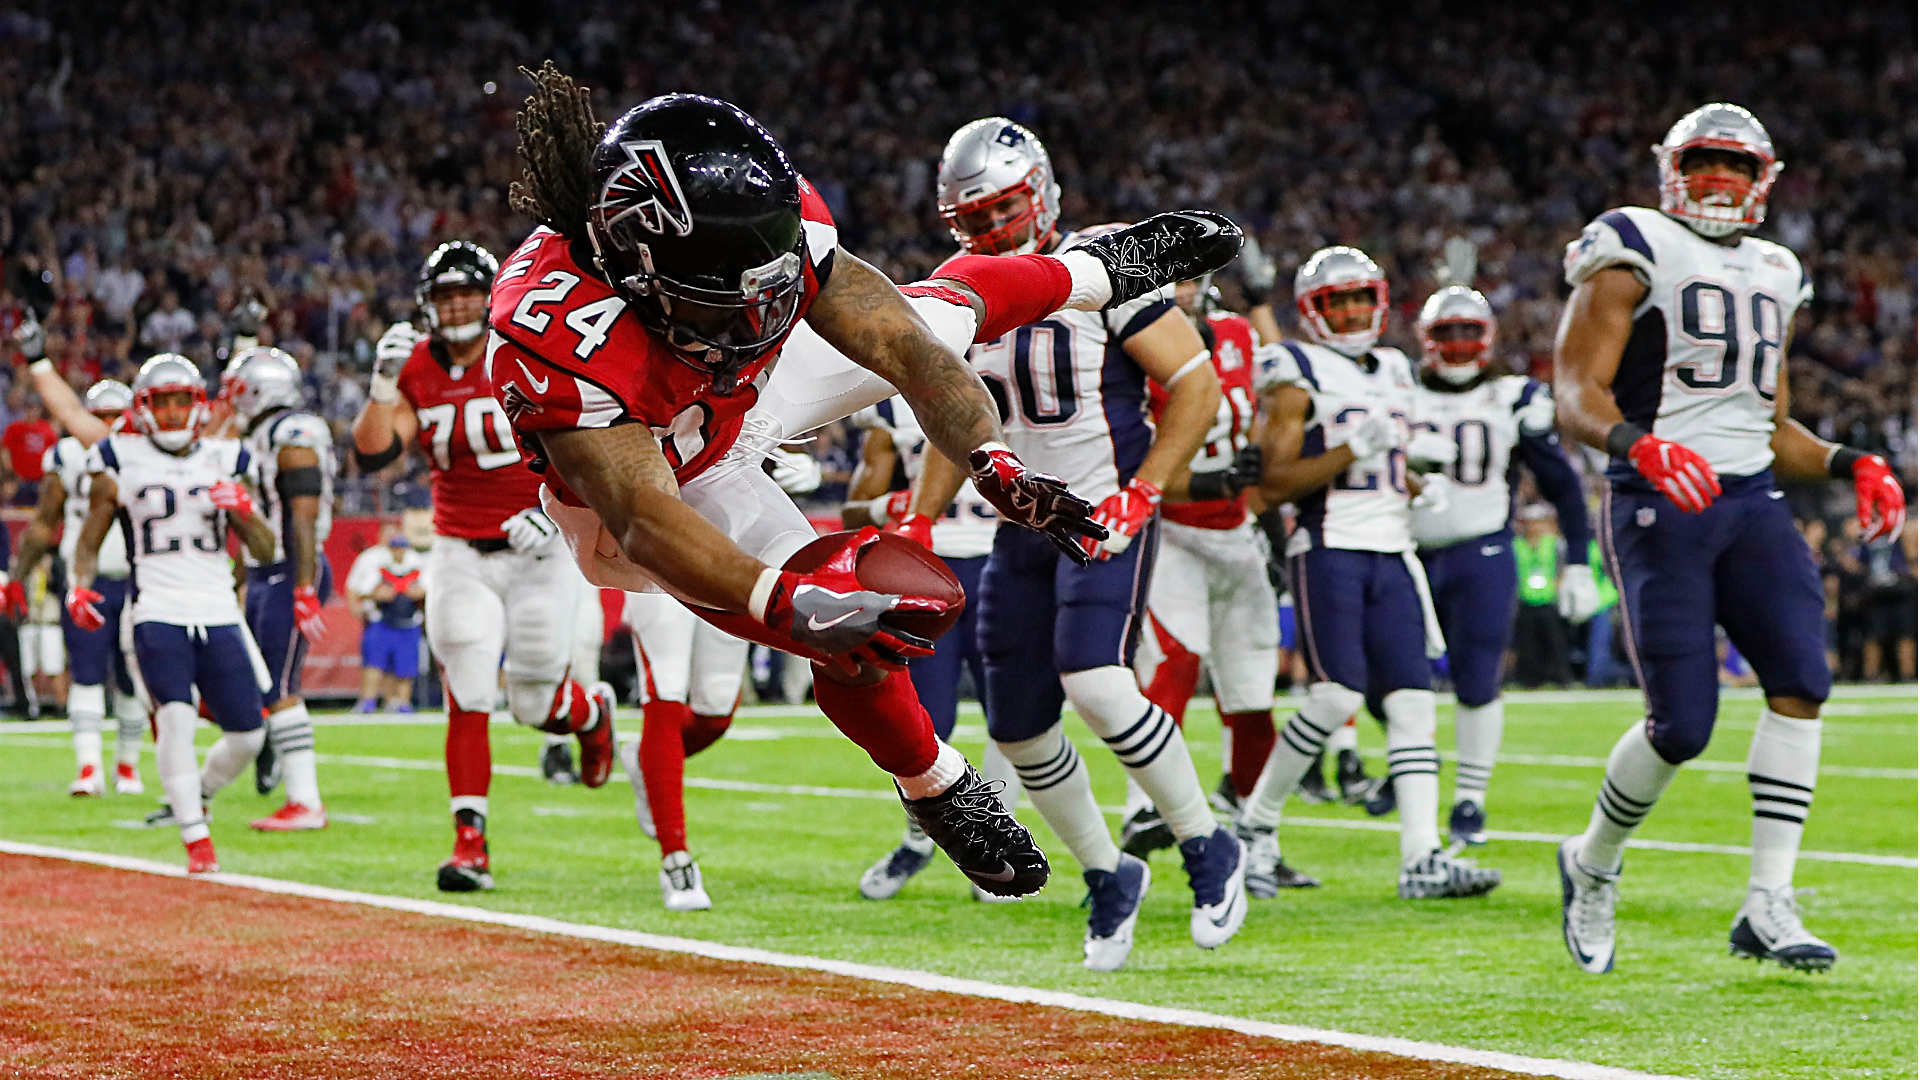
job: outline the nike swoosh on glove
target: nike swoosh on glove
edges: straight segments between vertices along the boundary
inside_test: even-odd
[[[322,611],[322,604],[314,587],[310,585],[296,585],[293,591],[293,606],[295,619],[301,633],[311,642],[316,642],[325,636],[326,626]]]
[[[1693,513],[1703,512],[1723,492],[1715,471],[1703,457],[1682,444],[1648,434],[1640,437],[1630,445],[1628,456],[1635,468],[1658,490],[1683,511]]]
[[[1158,487],[1136,477],[1125,487],[1106,498],[1095,511],[1093,521],[1106,529],[1108,535],[1104,541],[1086,537],[1080,541],[1081,547],[1092,560],[1104,561],[1127,550],[1134,538],[1151,518],[1163,495]]]
[[[1852,467],[1856,491],[1858,520],[1864,543],[1881,538],[1897,536],[1903,527],[1906,514],[1906,499],[1900,483],[1883,458],[1870,454],[1857,460]]]
[[[103,595],[96,591],[88,588],[76,588],[69,591],[66,601],[66,608],[74,623],[83,630],[91,631],[101,628],[104,624],[104,618],[95,605],[104,599]]]
[[[894,595],[865,590],[854,573],[859,550],[878,537],[880,530],[870,526],[854,533],[838,551],[817,569],[805,574],[782,570],[760,616],[762,622],[808,652],[842,658],[842,667],[852,673],[862,662],[893,669],[903,668],[909,659],[933,654],[932,641],[889,625],[884,617],[895,611],[944,613],[948,604],[932,597]]]
[[[970,473],[977,490],[1004,518],[1047,535],[1057,548],[1082,566],[1092,561],[1081,543],[1082,539],[1105,540],[1107,528],[1092,520],[1093,506],[1072,493],[1061,479],[1029,468],[1004,444],[989,443],[971,452],[969,459]]]

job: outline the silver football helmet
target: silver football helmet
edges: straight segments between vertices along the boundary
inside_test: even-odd
[[[1382,332],[1389,303],[1388,286],[1384,274],[1374,260],[1357,248],[1342,245],[1324,248],[1313,253],[1296,273],[1294,281],[1295,304],[1305,333],[1313,340],[1349,357],[1360,357],[1373,348]],[[1331,294],[1372,289],[1371,316],[1365,329],[1335,333],[1325,318],[1324,302]]]
[[[287,352],[270,346],[255,346],[237,355],[223,376],[223,394],[243,424],[251,424],[255,418],[275,407],[298,407],[303,401],[302,377],[298,364]]]
[[[83,400],[86,411],[98,416],[109,415],[118,416],[125,413],[133,405],[133,390],[125,384],[115,379],[103,379],[90,386],[85,393]]]
[[[1771,138],[1763,125],[1747,109],[1731,103],[1717,102],[1700,106],[1675,123],[1660,143],[1651,147],[1659,165],[1660,209],[1706,237],[1721,237],[1738,230],[1749,230],[1764,222],[1768,195],[1784,165],[1776,158]],[[1706,176],[1687,177],[1682,169],[1686,152],[1697,149],[1727,151],[1753,159],[1754,177]]]
[[[1045,248],[1054,237],[1060,211],[1060,193],[1046,148],[1032,131],[1008,118],[998,116],[976,119],[952,134],[941,156],[936,181],[938,211],[958,244],[972,254],[1026,254]],[[1024,207],[1014,200],[1024,198]]]
[[[1491,306],[1483,294],[1465,285],[1450,285],[1432,294],[1424,303],[1418,316],[1417,331],[1422,347],[1422,367],[1446,382],[1461,386],[1478,377],[1491,361],[1496,325]]]
[[[163,353],[151,357],[140,367],[132,387],[134,424],[161,449],[172,452],[185,448],[195,440],[208,422],[209,414],[205,378],[191,360],[179,354]],[[180,426],[163,426],[155,411],[156,399],[160,394],[189,393],[193,404],[185,423]]]

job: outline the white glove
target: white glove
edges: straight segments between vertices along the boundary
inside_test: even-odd
[[[1384,409],[1376,408],[1370,412],[1351,429],[1344,444],[1351,448],[1356,461],[1368,461],[1404,444],[1400,422]]]
[[[398,399],[397,379],[408,358],[423,335],[410,322],[398,322],[391,325],[376,343],[374,367],[369,382],[369,398],[375,402],[392,403]]]
[[[1591,567],[1583,564],[1573,564],[1563,568],[1560,576],[1558,590],[1558,610],[1562,617],[1573,623],[1582,623],[1593,617],[1600,607],[1600,595]]]
[[[823,478],[822,470],[818,461],[808,453],[780,449],[776,449],[767,458],[769,474],[788,495],[804,495],[816,491],[821,485]]]
[[[1436,514],[1442,513],[1449,507],[1452,483],[1443,473],[1433,473],[1419,477],[1421,492],[1411,500],[1411,505],[1414,509]]]
[[[1433,431],[1422,429],[1414,434],[1407,446],[1406,454],[1409,466],[1417,472],[1428,473],[1453,465],[1458,457],[1458,445],[1453,439]]]
[[[517,513],[501,523],[500,527],[505,534],[512,550],[517,553],[525,553],[539,549],[554,539],[558,533],[557,526],[540,508],[531,507]]]
[[[1556,425],[1555,405],[1550,393],[1545,387],[1540,387],[1527,404],[1518,408],[1515,413],[1522,436],[1535,436],[1547,434],[1553,431]]]

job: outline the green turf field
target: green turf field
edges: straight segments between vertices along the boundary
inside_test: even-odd
[[[1241,936],[1213,954],[1194,949],[1187,936],[1188,891],[1175,853],[1156,855],[1154,884],[1127,969],[1104,977],[1078,967],[1083,915],[1077,870],[1029,809],[1021,812],[1048,845],[1057,877],[1041,896],[1017,905],[976,905],[958,874],[938,862],[891,902],[867,903],[854,890],[859,873],[897,839],[902,817],[883,779],[815,713],[742,718],[728,738],[690,763],[689,825],[716,910],[677,917],[661,909],[655,847],[638,832],[620,773],[605,790],[553,789],[537,778],[538,734],[496,723],[491,838],[497,889],[469,902],[572,920],[1331,1028],[1707,1077],[1891,1077],[1915,1075],[1916,838],[1915,707],[1912,689],[1841,691],[1827,717],[1822,780],[1798,876],[1810,926],[1842,952],[1831,976],[1807,976],[1729,959],[1724,939],[1744,891],[1748,860],[1739,850],[1630,850],[1623,882],[1617,971],[1598,978],[1577,972],[1560,945],[1552,840],[1584,826],[1604,755],[1637,708],[1630,699],[1513,701],[1489,807],[1494,838],[1480,858],[1506,872],[1506,885],[1484,900],[1408,902],[1394,898],[1395,833],[1354,808],[1292,806],[1281,838],[1290,863],[1323,877],[1326,887],[1257,902]],[[420,723],[323,726],[321,779],[335,824],[323,834],[255,835],[243,823],[278,804],[253,794],[250,773],[215,801],[214,833],[225,869],[374,892],[435,897],[432,871],[450,847],[438,725]],[[6,724],[0,736],[8,783],[0,791],[0,838],[175,860],[181,851],[173,831],[134,828],[155,797],[70,800],[67,736],[46,726]],[[1750,820],[1743,764],[1758,700],[1729,697],[1706,767],[1685,770],[1639,835],[1646,841],[1745,848]],[[1076,721],[1069,720],[1105,805],[1120,801],[1121,770]],[[1217,777],[1217,723],[1210,709],[1192,710],[1188,737],[1208,785]],[[971,752],[982,740],[977,713],[963,716],[956,743]],[[1449,708],[1442,709],[1441,747],[1450,749]],[[1378,730],[1362,730],[1363,749],[1379,750]],[[142,771],[158,792],[150,755]]]

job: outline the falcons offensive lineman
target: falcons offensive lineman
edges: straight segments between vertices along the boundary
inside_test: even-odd
[[[226,371],[222,391],[255,463],[262,515],[275,533],[275,551],[272,560],[249,560],[246,600],[247,624],[269,670],[267,738],[287,787],[287,802],[272,814],[251,824],[262,831],[295,831],[325,828],[327,821],[318,785],[313,727],[299,689],[308,646],[326,632],[321,610],[332,589],[332,573],[323,549],[331,529],[335,465],[332,431],[324,420],[303,408],[302,376],[296,360],[280,349],[259,345],[239,353]]]
[[[1204,212],[1166,213],[1070,262],[1039,256],[951,268],[944,279],[913,287],[913,300],[838,244],[830,213],[767,131],[734,105],[696,95],[668,95],[640,104],[603,130],[583,90],[547,63],[519,120],[524,171],[512,201],[541,224],[507,263],[493,289],[489,373],[547,484],[543,497],[590,579],[606,587],[669,590],[721,628],[816,661],[816,699],[825,713],[895,779],[906,807],[963,872],[990,892],[1018,896],[1038,890],[1049,876],[1044,854],[959,752],[938,740],[902,666],[931,645],[893,621],[893,611],[941,612],[943,601],[867,592],[853,574],[854,561],[874,531],[853,535],[818,568],[781,569],[815,533],[752,453],[731,453],[748,409],[777,397],[783,408],[767,413],[776,435],[812,429],[900,391],[916,405],[934,443],[974,462],[981,491],[1007,514],[1071,547],[1075,536],[1105,534],[1060,482],[1028,470],[1002,442],[990,397],[953,346],[1027,321],[1070,302],[1092,307],[1128,298],[1181,266],[1230,259],[1239,237],[1231,222]]]
[[[188,854],[188,873],[219,871],[207,824],[205,802],[253,760],[263,741],[260,688],[266,681],[264,666],[243,625],[227,549],[227,529],[238,531],[251,557],[265,562],[275,554],[272,529],[255,511],[247,481],[252,465],[250,452],[236,440],[200,438],[209,414],[204,378],[186,357],[162,353],[143,364],[134,383],[133,417],[140,434],[111,434],[89,451],[89,509],[78,538],[66,607],[75,624],[88,631],[103,628],[102,594],[94,589],[100,547],[117,517],[122,523],[137,587],[132,606],[134,649],[155,707],[156,761],[172,815]],[[204,769],[195,769],[196,689],[223,734],[209,751]]]
[[[98,630],[82,629],[63,609],[62,628],[72,681],[66,700],[79,772],[68,793],[75,796],[97,796],[104,792],[101,726],[106,713],[109,678],[115,689],[117,726],[115,791],[126,795],[145,791],[137,766],[148,714],[131,680],[137,674],[123,650],[121,624],[128,593],[128,550],[117,521],[110,528],[97,560],[94,587],[103,597],[96,605],[105,622]],[[101,380],[88,389],[80,406],[91,423],[69,425],[70,432],[45,452],[44,474],[34,519],[24,535],[14,577],[5,587],[20,609],[27,603],[22,583],[54,544],[56,529],[61,560],[69,569],[74,565],[74,553],[89,506],[88,450],[120,423],[132,403],[132,389],[115,380]]]
[[[1820,710],[1832,683],[1824,652],[1822,584],[1775,480],[1851,479],[1864,540],[1899,534],[1905,513],[1905,493],[1883,459],[1818,439],[1790,416],[1785,361],[1794,313],[1811,298],[1811,280],[1791,250],[1745,234],[1764,221],[1768,195],[1783,166],[1763,125],[1743,107],[1711,102],[1683,116],[1656,146],[1661,205],[1609,210],[1590,223],[1565,252],[1565,277],[1573,288],[1556,341],[1555,390],[1559,422],[1573,438],[1612,453],[1603,505],[1603,547],[1619,591],[1625,638],[1647,708],[1613,748],[1588,829],[1559,846],[1565,945],[1583,971],[1610,971],[1615,955],[1614,910],[1624,845],[1684,763],[1702,752],[1712,735],[1717,709],[1715,624],[1753,667],[1766,698],[1753,735],[1746,768],[1753,805],[1751,876],[1729,936],[1732,953],[1808,971],[1831,969],[1838,952],[1805,928],[1794,900],[1793,871],[1817,776],[1821,737]]]
[[[1456,797],[1449,821],[1455,846],[1485,843],[1485,796],[1503,731],[1504,708],[1500,693],[1503,664],[1513,626],[1518,581],[1510,526],[1509,460],[1523,461],[1556,511],[1570,556],[1559,583],[1560,614],[1574,623],[1585,622],[1599,606],[1591,569],[1579,557],[1588,547],[1587,513],[1580,482],[1554,431],[1552,398],[1540,383],[1524,376],[1498,373],[1491,367],[1496,323],[1486,297],[1466,286],[1452,285],[1433,293],[1422,306],[1416,330],[1422,346],[1420,380],[1415,392],[1416,433],[1407,453],[1417,469],[1425,466],[1421,449],[1431,445],[1432,460],[1452,481],[1446,506],[1414,510],[1413,531],[1447,647],[1447,664],[1458,702],[1455,715],[1457,746]]]
[[[1201,447],[1221,397],[1207,348],[1162,288],[1102,312],[1064,312],[1011,329],[973,348],[969,359],[996,395],[1009,443],[1101,501],[1095,517],[1111,535],[1080,544],[1091,565],[1070,559],[1024,530],[1001,527],[982,573],[979,599],[989,734],[1013,764],[1034,804],[1082,866],[1091,897],[1082,963],[1091,970],[1114,970],[1126,962],[1150,875],[1146,860],[1119,851],[1091,791],[1089,775],[1061,728],[1062,705],[1068,700],[1161,810],[1178,844],[1193,892],[1189,934],[1200,948],[1216,948],[1236,934],[1246,915],[1243,845],[1214,820],[1178,724],[1142,695],[1131,667],[1158,541],[1156,505]],[[939,206],[956,240],[966,252],[1071,252],[1106,233],[1061,233],[1057,227],[1060,194],[1046,150],[1032,132],[1004,117],[987,117],[962,126],[947,142],[937,176]],[[911,534],[946,508],[960,486],[961,469],[945,454],[928,456],[900,529]],[[1147,420],[1147,381],[1167,386],[1170,398],[1157,428]]]
[[[584,689],[569,670],[577,604],[584,590],[537,499],[538,479],[519,467],[520,449],[505,412],[493,396],[485,374],[487,294],[499,268],[495,257],[475,244],[454,240],[435,249],[420,267],[416,296],[429,333],[422,335],[409,323],[395,323],[378,342],[369,398],[353,428],[360,469],[367,473],[393,462],[415,438],[429,460],[435,539],[428,561],[427,636],[442,669],[448,704],[446,763],[455,829],[454,853],[438,869],[437,882],[444,892],[492,888],[486,829],[491,763],[487,724],[504,655],[509,709],[517,723],[554,733],[578,734],[582,780],[591,788],[606,783],[613,761],[613,694],[603,682]]]
[[[1328,738],[1371,694],[1380,698],[1386,718],[1389,775],[1401,811],[1398,894],[1406,899],[1481,895],[1498,885],[1501,875],[1441,851],[1437,827],[1438,765],[1429,657],[1439,655],[1441,641],[1412,542],[1409,491],[1425,506],[1442,500],[1446,485],[1442,479],[1409,480],[1402,450],[1414,409],[1415,370],[1400,350],[1376,346],[1389,308],[1387,282],[1375,261],[1357,249],[1338,245],[1312,253],[1294,276],[1295,302],[1308,342],[1287,344],[1267,354],[1279,369],[1261,407],[1264,415],[1262,496],[1271,501],[1296,501],[1300,519],[1286,546],[1310,681],[1306,701],[1284,727],[1237,821],[1254,851],[1248,891],[1272,896],[1279,849],[1274,834],[1284,802]]]

